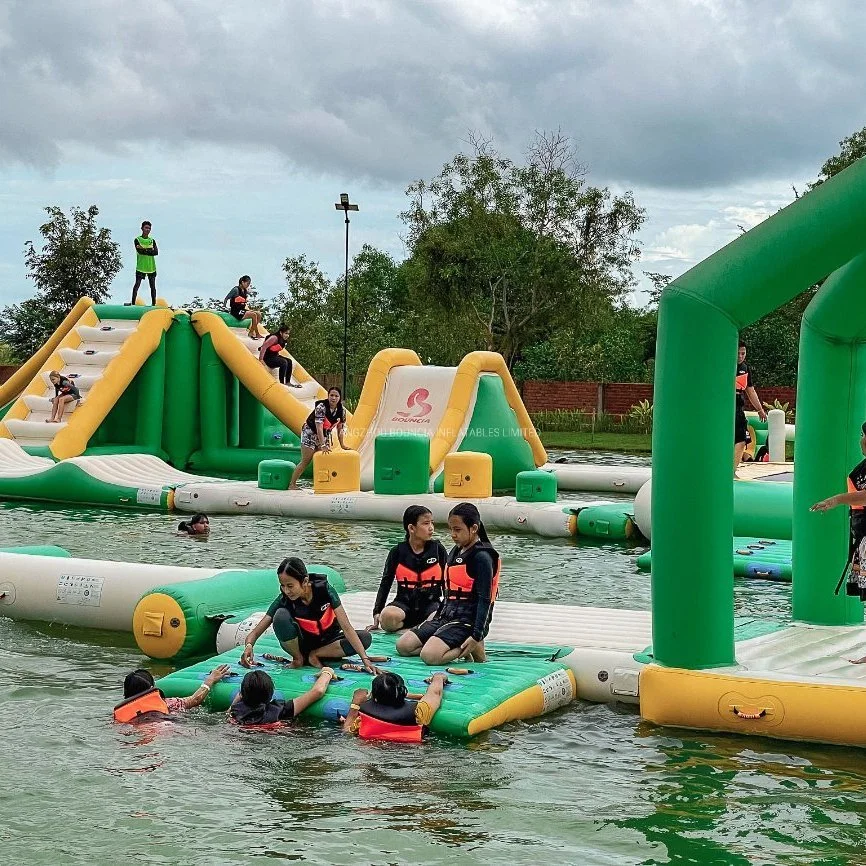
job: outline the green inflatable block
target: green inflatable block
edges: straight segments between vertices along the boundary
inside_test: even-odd
[[[517,473],[516,480],[516,501],[521,502],[556,502],[558,489],[556,475],[540,470],[528,470]]]
[[[258,466],[258,488],[272,490],[287,490],[293,473],[297,465],[285,460],[270,459],[261,461]]]
[[[374,492],[378,494],[389,494],[394,495],[427,493],[429,482],[430,440],[427,436],[409,433],[398,432],[380,434],[375,438],[374,471]]]

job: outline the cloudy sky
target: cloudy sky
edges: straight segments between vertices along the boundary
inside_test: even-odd
[[[795,5],[769,0],[304,0],[223,1],[155,0],[145,4],[103,0],[0,0],[0,304],[31,295],[21,257],[24,241],[36,238],[44,204],[100,206],[102,221],[123,245],[125,268],[114,284],[114,298],[125,299],[133,277],[132,241],[143,218],[151,219],[160,248],[160,293],[170,300],[223,293],[246,271],[265,296],[281,289],[280,261],[305,252],[334,277],[342,270],[342,223],[332,204],[344,190],[362,205],[353,225],[352,246],[368,242],[402,257],[399,219],[406,183],[435,173],[474,130],[491,137],[503,151],[518,157],[535,129],[561,129],[575,140],[594,184],[632,190],[647,212],[641,269],[676,275],[792,199],[791,187],[813,179],[840,139],[866,124],[863,97],[866,26],[857,0],[799,0]]]

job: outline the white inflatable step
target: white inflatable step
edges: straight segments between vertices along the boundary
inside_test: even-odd
[[[115,357],[119,354],[119,347],[106,348],[108,344],[82,344],[82,348],[77,349],[61,348],[59,353],[65,364],[69,366],[78,365],[84,365],[94,367],[104,367]]]
[[[49,417],[54,406],[51,401],[53,394],[53,390],[51,396],[28,395],[24,397],[24,404],[31,410],[31,414],[36,413],[41,413]],[[78,407],[84,402],[84,398],[82,394],[82,399],[76,403],[67,405],[66,414],[69,414],[70,410]],[[28,419],[33,421],[33,418]]]
[[[80,366],[69,368],[65,367],[59,371],[64,376],[71,379],[82,394],[92,388],[94,384],[102,378],[103,368],[99,368]],[[50,388],[50,396],[54,394],[54,387],[51,383],[49,377],[49,373],[45,372],[40,376],[46,388],[46,394]]]
[[[66,426],[66,422],[56,423],[46,423],[44,419],[36,421],[15,419],[6,419],[5,423],[9,431],[16,440],[25,439],[29,442],[33,441],[37,444],[45,445],[53,439],[56,434]]]
[[[99,326],[79,326],[75,329],[84,343],[121,344],[135,331],[131,329],[121,329],[113,327],[109,325],[103,325]]]

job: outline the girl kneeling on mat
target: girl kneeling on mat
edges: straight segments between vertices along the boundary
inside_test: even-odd
[[[436,616],[402,635],[396,645],[397,651],[404,656],[419,655],[428,666],[446,664],[456,659],[468,657],[477,662],[487,661],[483,642],[488,632],[498,588],[501,562],[498,552],[491,545],[477,508],[472,503],[460,503],[451,510],[448,520],[449,530],[455,545],[449,555],[445,570],[445,598]]]
[[[433,617],[441,605],[444,568],[448,554],[441,543],[433,538],[435,529],[431,511],[423,505],[411,505],[404,511],[403,524],[406,534],[405,540],[390,550],[387,558],[373,610],[373,623],[371,629],[381,628],[389,633],[405,628],[411,628]],[[398,588],[395,598],[386,604],[393,583],[396,578]]]
[[[282,560],[277,570],[281,593],[269,608],[266,614],[247,636],[240,664],[246,667],[254,667],[254,644],[271,624],[283,650],[291,655],[291,667],[300,667],[307,664],[321,668],[323,659],[337,659],[358,653],[365,670],[376,675],[378,671],[365,653],[372,640],[370,632],[353,628],[342,605],[339,595],[328,582],[325,575],[309,574],[303,561],[295,556]]]

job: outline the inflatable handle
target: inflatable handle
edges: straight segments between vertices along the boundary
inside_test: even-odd
[[[733,705],[731,708],[733,712],[738,718],[746,720],[757,720],[766,716],[769,711],[768,708],[751,708],[743,709]]]

